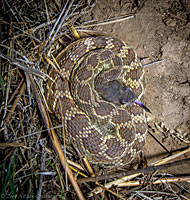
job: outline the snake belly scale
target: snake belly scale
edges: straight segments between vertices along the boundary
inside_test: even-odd
[[[71,44],[62,52],[56,57],[59,67],[59,71],[56,71],[53,67],[50,71],[50,76],[54,81],[48,80],[46,86],[45,94],[49,109],[56,117],[60,124],[64,118],[64,127],[66,135],[83,156],[84,155],[93,163],[101,164],[106,167],[116,167],[128,164],[141,152],[144,145],[147,129],[147,125],[145,111],[138,105],[134,102],[134,98],[144,103],[144,72],[143,67],[139,60],[135,51],[124,42],[118,39],[111,37],[100,36],[81,39]]]

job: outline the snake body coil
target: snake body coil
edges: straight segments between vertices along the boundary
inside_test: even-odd
[[[71,44],[61,53],[56,58],[60,68],[58,72],[54,69],[51,70],[50,75],[54,81],[48,80],[46,90],[46,98],[49,108],[55,115],[60,123],[64,118],[64,125],[66,136],[70,138],[82,155],[86,155],[89,160],[93,163],[97,163],[109,167],[114,167],[122,166],[131,162],[139,153],[144,145],[147,127],[145,111],[133,101],[137,100],[143,102],[144,100],[144,73],[142,65],[139,61],[136,52],[120,39],[109,37],[100,36],[81,39]]]

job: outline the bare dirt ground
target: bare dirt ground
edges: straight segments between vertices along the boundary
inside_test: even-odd
[[[169,152],[179,149],[187,145],[186,144],[170,134],[170,132],[175,131],[182,135],[182,137],[188,137],[190,134],[190,53],[190,24],[189,20],[190,12],[190,2],[187,0],[181,1],[177,0],[173,1],[158,1],[154,0],[142,1],[106,1],[102,0],[97,3],[95,8],[89,16],[85,16],[85,20],[95,19],[98,21],[135,12],[136,14],[134,18],[118,23],[101,26],[94,29],[108,33],[123,40],[128,43],[131,47],[135,49],[141,59],[150,58],[151,62],[158,60],[164,60],[164,62],[148,66],[145,69],[146,85],[146,106],[151,109],[152,115],[149,115],[149,123],[151,127],[155,123],[164,123],[165,128],[169,129],[168,133],[164,132],[157,132],[154,136],[166,147]],[[145,148],[145,155],[147,156],[148,162],[158,159],[162,154],[167,153],[151,136],[148,136]],[[190,172],[190,168],[188,166],[184,166],[184,170],[180,170],[181,173]]]

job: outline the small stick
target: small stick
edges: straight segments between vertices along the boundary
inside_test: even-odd
[[[95,174],[86,157],[83,157],[83,161],[91,177],[95,177]],[[116,196],[122,199],[125,199],[123,197],[112,191],[104,186],[100,184],[96,181],[95,184],[101,188],[106,190]],[[100,193],[102,197],[103,200],[104,198],[104,193],[103,192]]]
[[[8,159],[10,157],[11,157],[15,150],[16,149],[11,149],[5,156],[1,161],[0,159],[0,163],[2,163]]]
[[[0,147],[23,147],[24,145],[24,143],[16,143],[12,142],[14,143],[0,143]]]
[[[160,184],[164,183],[168,184],[166,183],[181,182],[190,181],[190,176],[182,176],[182,177],[162,178],[158,180],[155,180],[155,178],[150,182],[153,184]],[[141,181],[131,181],[129,182],[119,183],[118,186],[121,187],[133,186],[137,186],[142,185],[143,182]]]
[[[169,150],[153,135],[155,134],[152,134],[149,130],[148,133],[160,146],[169,154],[171,154]]]
[[[77,181],[80,182],[85,181],[86,183],[86,180],[96,182],[94,181],[102,180],[106,178],[111,178],[124,176],[124,177],[106,184],[105,187],[109,188],[113,186],[114,185],[118,185],[118,184],[131,179],[143,173],[151,172],[154,171],[168,168],[169,167],[180,165],[183,163],[188,163],[190,160],[190,158],[178,161],[175,161],[175,162],[162,165],[161,164],[165,163],[172,159],[176,158],[190,151],[190,147],[186,149],[185,150],[178,153],[162,160],[156,163],[157,164],[151,164],[155,166],[150,166],[144,169],[134,170],[129,171],[127,172],[115,174],[104,176],[99,177],[95,177],[80,179]],[[94,193],[97,194],[103,191],[103,190],[101,187],[97,187],[88,195],[93,196]],[[129,176],[126,176],[127,175]]]
[[[169,12],[168,13],[168,14],[186,23],[187,23],[187,20],[184,19],[180,17]]]
[[[68,159],[67,158],[67,162],[71,165],[81,170],[81,171],[85,171],[83,167],[79,164],[72,161]]]
[[[49,79],[48,75],[40,71],[33,68],[31,68],[26,65],[22,63],[17,61],[17,60],[10,57],[1,53],[0,52],[0,57],[1,57],[7,60],[8,61],[10,62],[8,63],[15,65],[19,68],[25,71],[26,72],[31,73],[43,79],[44,81],[47,76]]]
[[[83,159],[84,164],[88,171],[91,177],[95,177],[95,174],[91,166],[90,165],[90,164],[85,156]]]
[[[96,26],[100,26],[114,23],[118,23],[129,19],[134,18],[134,15],[129,15],[131,16],[122,17],[124,18],[115,19],[111,19],[108,21],[109,20],[101,22],[94,24],[84,25],[74,27],[77,29],[80,28],[84,28]]]
[[[80,39],[80,36],[74,26],[72,24],[69,26],[74,36],[77,40]]]
[[[67,1],[64,8],[63,7],[63,13],[62,11],[53,28],[53,29],[50,34],[52,37],[49,43],[47,47],[48,47],[49,45],[50,47],[53,42],[56,36],[63,25],[64,22],[66,17],[67,17],[68,14],[70,10],[72,5],[73,5],[74,0],[71,0],[70,4],[69,4],[68,8],[65,13],[64,12],[65,11],[67,4],[69,1]],[[48,57],[50,56],[51,48],[50,49],[48,52]],[[56,28],[57,25],[57,27],[56,31],[55,28]],[[52,36],[53,33],[54,33],[54,35]],[[54,30],[55,30],[55,34],[54,31]],[[64,15],[62,14],[64,13]],[[62,16],[63,15],[63,18]]]
[[[96,181],[96,185],[97,185],[103,189],[114,195],[119,198],[123,200],[126,200],[124,197],[114,192],[106,187],[102,185],[97,182]],[[89,197],[91,197],[90,195]],[[103,199],[103,198],[102,197],[102,199]]]
[[[23,83],[20,91],[20,95],[16,98],[10,111],[7,115],[5,119],[5,122],[8,123],[12,115],[13,114],[16,107],[20,98],[22,95],[24,91],[26,86],[25,83]]]
[[[40,174],[39,179],[39,183],[37,192],[36,196],[36,200],[40,200],[41,198],[42,189],[43,185],[43,180],[44,174]],[[42,144],[42,153],[41,162],[40,171],[43,172],[44,170],[45,163],[45,159],[46,155],[44,150],[44,146]]]
[[[13,93],[9,99],[8,104],[10,104],[10,103],[18,92],[20,88],[24,81],[24,79],[23,77],[16,89]]]
[[[85,199],[73,175],[71,170],[68,165],[65,161],[65,158],[63,153],[61,149],[61,147],[59,143],[56,135],[53,129],[49,129],[50,126],[51,128],[51,123],[50,118],[46,112],[46,111],[43,105],[35,83],[31,74],[29,74],[29,77],[31,82],[32,88],[33,88],[37,103],[42,116],[42,118],[46,127],[47,128],[52,142],[59,156],[60,160],[62,164],[62,165],[67,173],[70,181],[77,195],[80,200],[85,200]]]

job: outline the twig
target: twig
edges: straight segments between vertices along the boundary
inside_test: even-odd
[[[168,11],[168,14],[186,23],[187,23],[187,20],[184,19],[176,15],[175,15]]]
[[[5,0],[5,2],[12,13],[15,18],[18,23],[19,21],[17,17],[16,14],[7,1]]]
[[[160,140],[156,138],[156,136],[149,131],[148,130],[148,134],[161,146],[170,156],[171,152],[159,141]]]
[[[103,189],[107,191],[117,197],[123,200],[126,200],[124,197],[116,193],[102,185],[97,182],[96,181],[96,185],[97,185]],[[90,195],[89,197],[91,197]]]
[[[100,180],[107,178],[112,178],[116,177],[115,175],[119,176],[117,177],[125,176],[117,180],[110,182],[105,185],[105,187],[109,188],[113,186],[114,185],[118,185],[118,184],[131,179],[135,177],[136,177],[142,173],[145,173],[154,171],[168,168],[169,167],[180,165],[183,163],[189,162],[190,161],[190,157],[189,159],[185,159],[180,161],[175,161],[175,162],[163,165],[160,165],[167,162],[172,159],[176,158],[190,151],[190,147],[186,149],[185,150],[178,153],[162,160],[156,163],[154,163],[154,166],[146,167],[148,168],[144,169],[134,170],[122,173],[114,174],[106,176],[102,176],[101,175],[101,179],[99,179],[100,177],[93,177],[92,176],[91,181],[93,180],[93,182],[96,181]],[[101,187],[97,187],[88,195],[93,196],[94,193],[97,194],[103,191]],[[86,180],[90,180],[90,178],[86,178]],[[79,181],[80,180],[81,182],[81,179],[77,180]],[[85,181],[85,179],[82,180]],[[126,176],[127,175],[129,176]]]
[[[0,53],[0,57],[1,57],[7,60],[8,61],[10,62],[8,63],[15,65],[19,68],[25,71],[26,72],[30,73],[39,77],[43,79],[44,81],[46,77],[50,78],[48,75],[40,71],[33,68],[28,67],[28,66],[23,64],[23,63],[18,62],[17,60],[10,57],[6,55],[4,55]]]
[[[58,23],[59,23],[59,24],[52,38],[47,47],[47,49],[49,45],[50,47],[53,42],[56,36],[63,24],[67,15],[68,15],[68,11],[69,12],[72,5],[74,1],[75,0],[71,0],[71,1],[68,8],[65,13],[63,17],[62,16],[62,14],[63,14],[67,5],[68,1],[67,2],[65,5],[65,6],[62,11],[58,19],[55,24],[51,33],[50,32],[50,37],[54,31],[54,30]],[[48,57],[50,56],[51,48],[50,48],[48,52]],[[60,18],[62,17],[62,19]],[[59,22],[60,20],[60,24]]]
[[[5,122],[8,123],[12,115],[13,114],[16,107],[20,98],[22,95],[24,91],[26,86],[25,83],[23,83],[21,88],[20,91],[20,95],[18,96],[17,97],[14,102],[12,107],[10,111],[7,115],[5,119]]]
[[[42,188],[43,186],[42,187],[43,183],[42,185],[43,181],[43,178],[44,174],[40,174],[39,181],[38,190],[36,195],[36,199],[39,200],[41,199]],[[41,162],[40,171],[43,172],[44,171],[45,159],[45,155],[46,155],[44,150],[44,146],[42,144],[42,153]]]
[[[168,184],[166,183],[181,182],[190,181],[190,176],[181,176],[183,177],[178,177],[166,178],[162,178],[158,180],[155,178],[150,182],[153,184],[160,184],[164,183]],[[131,182],[126,182],[118,184],[119,188],[120,187],[135,186],[142,185],[142,181],[129,181]]]
[[[8,104],[10,104],[10,103],[18,92],[20,88],[23,84],[24,80],[24,78],[22,78],[22,79],[18,85],[16,89],[13,93],[9,99]]]
[[[190,147],[189,147],[184,150],[174,154],[175,155],[172,155],[163,159],[159,161],[157,161],[153,163],[152,164],[152,165],[157,166],[165,163],[171,160],[176,159],[176,158],[181,156],[189,152],[190,152]]]
[[[129,19],[134,18],[134,15],[129,15],[131,16],[127,16],[117,19],[111,19],[101,22],[95,24],[83,25],[74,27],[77,29],[80,28],[85,28],[89,27],[98,26],[106,25],[114,23],[118,23]]]
[[[32,75],[29,74],[29,77],[31,82],[32,88],[33,88],[37,103],[42,116],[42,118],[46,127],[47,128],[52,142],[59,156],[61,162],[64,168],[68,175],[70,181],[77,195],[80,200],[84,200],[85,199],[74,177],[71,170],[66,162],[66,166],[65,164],[65,160],[64,155],[62,151],[59,143],[55,133],[53,129],[51,130],[48,128],[51,127],[51,123],[50,119],[47,114],[40,98],[40,96],[38,93],[38,91],[35,83],[33,79]]]
[[[23,147],[24,145],[24,143],[0,143],[0,147]]]
[[[54,25],[49,35],[49,40],[53,34],[55,29],[56,29],[56,27],[60,20],[65,11],[67,5],[69,1],[67,0],[67,1],[64,6],[60,14],[59,15],[59,16]],[[53,39],[52,37],[51,42]],[[64,17],[63,19],[65,19]]]
[[[89,173],[91,177],[95,177],[95,174],[91,166],[90,165],[90,164],[85,156],[83,159],[84,164],[87,169],[87,170]]]
[[[4,107],[7,108],[9,95],[11,83],[12,76],[12,72],[8,73],[9,76],[8,77],[8,83],[6,89],[6,93],[5,98]],[[13,55],[13,50],[12,52],[13,47],[12,49],[13,45],[13,41],[11,39],[9,43],[10,47],[10,51],[9,49],[8,54],[11,58]],[[5,109],[3,114],[2,119],[0,126],[1,128],[3,125],[3,121],[5,117],[7,114],[7,109]],[[5,132],[4,130],[4,135],[5,139],[8,139],[7,133],[7,129],[6,124],[4,124]],[[12,33],[12,24],[11,24],[9,32],[9,37]],[[8,70],[6,71],[10,71],[11,67],[10,63],[8,66]],[[1,51],[0,53],[1,55]]]
[[[107,175],[106,175],[95,177],[82,178],[77,180],[78,183],[90,182],[94,182],[106,179],[119,177],[124,176],[131,176],[130,179],[134,177],[133,176],[134,174],[136,178],[136,174],[146,173],[153,172],[153,171],[166,169],[171,167],[180,165],[185,163],[189,163],[190,162],[190,158],[186,159],[184,159],[179,161],[175,161],[171,163],[155,166],[150,166],[146,168],[142,169],[135,170],[131,170],[126,172],[118,173]],[[124,181],[125,177],[121,178],[121,181]]]

